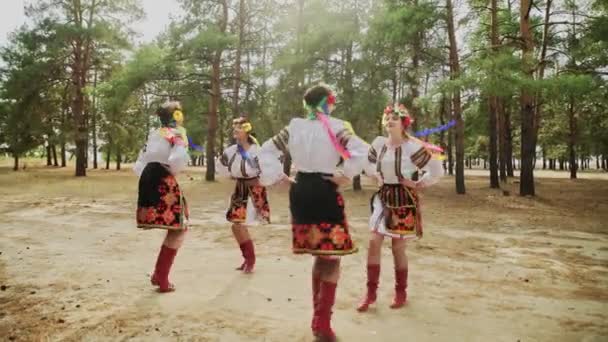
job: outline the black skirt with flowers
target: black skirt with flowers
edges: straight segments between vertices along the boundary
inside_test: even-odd
[[[296,177],[296,182],[290,187],[290,208],[292,219],[293,245],[293,252],[297,254],[306,253],[316,255],[343,255],[355,253],[357,249],[354,245],[348,229],[348,224],[344,212],[344,199],[338,191],[336,184],[323,177],[332,176],[319,173],[305,173],[299,172]]]
[[[137,227],[144,229],[151,229],[155,228],[173,230],[183,230],[187,229],[188,213],[187,203],[181,191],[176,179],[169,171],[168,166],[155,162],[146,165],[139,179],[138,206],[136,215]]]

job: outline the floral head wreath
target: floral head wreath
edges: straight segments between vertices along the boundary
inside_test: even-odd
[[[329,114],[329,110],[328,105],[335,105],[336,101],[336,96],[330,91],[328,95],[322,98],[320,102],[316,106],[307,104],[305,100],[303,100],[304,108],[308,111],[307,116],[308,114],[309,119],[316,119],[316,114],[318,113]]]
[[[164,112],[172,116],[169,122],[169,127],[175,128],[183,125],[184,119],[184,115],[182,111],[181,105],[177,102],[168,102],[162,106],[160,111],[156,113],[160,116],[162,112]],[[173,108],[171,112],[171,107]]]
[[[258,141],[257,140],[254,136],[250,134],[253,129],[252,125],[247,119],[243,117],[240,117],[233,120],[233,128],[235,129],[239,129],[243,131],[248,134],[251,139],[253,140],[255,144],[259,145]]]
[[[242,117],[233,120],[233,128],[242,130],[247,133],[252,132],[253,128],[251,124],[246,118]]]
[[[412,124],[414,120],[410,117],[409,113],[406,108],[402,103],[398,105],[392,106],[390,105],[385,108],[383,112],[382,119],[383,124],[387,124],[386,123],[391,115],[398,115],[401,119],[402,125],[405,130]]]

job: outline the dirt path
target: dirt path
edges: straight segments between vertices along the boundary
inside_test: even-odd
[[[159,231],[141,232],[133,227],[136,179],[128,172],[95,171],[86,180],[70,178],[71,170],[30,170],[16,174],[0,168],[0,335],[0,341],[71,341],[124,340],[147,341],[310,341],[310,257],[291,255],[285,189],[271,190],[272,225],[253,229],[258,253],[258,272],[248,277],[232,270],[241,260],[223,215],[232,184],[225,182],[210,184],[202,182],[198,172],[194,179],[182,177],[194,219],[185,247],[178,254],[172,277],[179,291],[162,296],[155,293],[147,281],[163,233]],[[487,189],[487,179],[470,176],[467,196],[455,196],[450,178],[425,194],[425,239],[410,246],[410,304],[400,311],[389,310],[393,280],[390,246],[386,243],[377,309],[362,315],[353,309],[364,291],[368,204],[371,186],[362,193],[345,192],[351,225],[362,251],[343,260],[343,273],[334,314],[335,329],[343,341],[502,341],[607,341],[608,330],[608,181],[596,179],[570,180],[547,178],[538,180],[539,199],[526,199]],[[516,188],[507,187],[515,195]]]

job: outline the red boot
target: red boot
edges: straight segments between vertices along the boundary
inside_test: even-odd
[[[336,342],[336,336],[331,327],[331,322],[332,308],[335,302],[335,297],[337,284],[323,281],[320,281],[320,289],[318,301],[318,309],[317,330],[312,332],[317,337],[317,341],[324,342]]]
[[[152,284],[159,287],[158,291],[162,293],[175,291],[174,285],[169,282],[168,276],[174,260],[175,256],[177,252],[177,249],[173,249],[163,245],[159,253],[156,265],[155,271],[151,279]]]
[[[367,285],[367,292],[366,297],[362,300],[357,309],[360,312],[364,312],[368,310],[369,306],[375,302],[377,298],[377,290],[379,282],[380,270],[380,264],[367,264],[367,278],[368,276]]]
[[[312,279],[312,284],[313,306],[313,316],[311,324],[311,328],[316,337],[316,331],[318,330],[319,308],[319,298],[320,286],[321,280],[319,275],[313,274]]]
[[[242,265],[236,269],[244,272],[245,273],[252,273],[256,260],[254,246],[252,240],[248,240],[240,244],[240,248],[242,253],[243,258],[245,259]]]
[[[403,307],[405,305],[407,298],[407,294],[408,268],[404,269],[395,269],[395,278],[396,282],[395,289],[395,296],[393,302],[389,308],[395,309]]]

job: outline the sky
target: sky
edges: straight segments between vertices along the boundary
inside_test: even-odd
[[[143,42],[148,42],[153,40],[158,34],[164,30],[169,23],[171,13],[178,13],[179,7],[176,0],[139,0],[146,14],[146,18],[141,21],[134,24],[132,27],[142,35],[136,41]],[[31,3],[36,0],[0,0],[0,46],[5,46],[8,40],[9,33],[15,30],[25,22],[24,7],[25,3]]]

